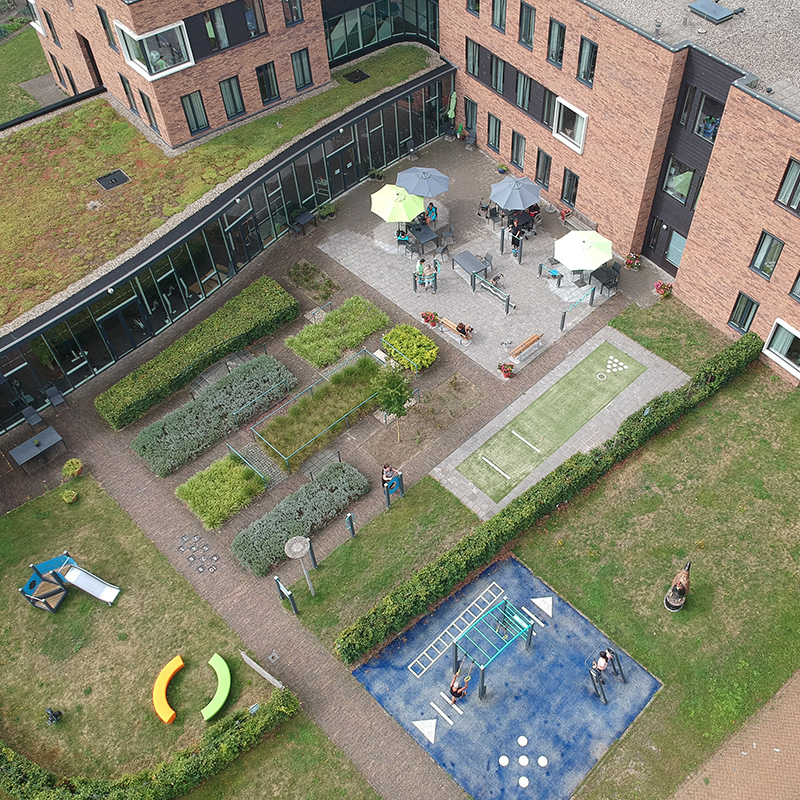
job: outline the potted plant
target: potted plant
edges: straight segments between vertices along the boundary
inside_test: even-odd
[[[641,266],[641,260],[640,255],[632,251],[628,255],[625,261],[625,265],[626,269],[629,269],[634,271],[638,271]]]
[[[83,470],[83,465],[81,460],[76,458],[70,458],[64,465],[62,469],[62,480],[69,480],[81,474]]]
[[[498,363],[498,370],[504,380],[509,380],[514,374],[514,364],[508,362]]]
[[[62,492],[61,497],[64,503],[70,504],[74,503],[78,498],[78,494],[73,490],[67,489]]]
[[[498,164],[497,169],[498,173],[502,175],[507,173],[508,171],[508,166],[504,164]]]
[[[383,180],[383,175],[382,171],[373,167],[369,167],[368,174],[371,179],[381,181]]]
[[[437,312],[425,311],[421,315],[422,320],[431,326],[429,327],[435,328],[439,320]]]
[[[321,220],[322,219],[335,218],[336,214],[336,205],[333,201],[329,201],[319,206],[318,211]]]
[[[657,294],[665,298],[667,298],[671,296],[673,288],[673,283],[667,283],[657,280],[654,284],[654,288]]]

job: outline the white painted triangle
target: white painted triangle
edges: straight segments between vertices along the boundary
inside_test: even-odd
[[[534,604],[541,610],[546,614],[551,617],[553,616],[552,612],[553,608],[553,601],[552,597],[544,597],[540,598],[531,598],[532,603]]]
[[[423,735],[427,738],[429,742],[434,743],[437,720],[435,719],[431,719],[427,720],[413,721],[413,725],[417,727]]]

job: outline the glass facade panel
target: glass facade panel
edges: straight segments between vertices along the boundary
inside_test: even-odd
[[[139,65],[151,75],[155,75],[166,70],[190,62],[190,56],[186,42],[183,24],[177,26],[138,38],[127,31],[118,27],[118,31],[124,44],[127,57],[131,61]]]
[[[676,267],[679,267],[686,242],[686,238],[675,231],[672,230],[667,251],[665,255],[667,260]]]

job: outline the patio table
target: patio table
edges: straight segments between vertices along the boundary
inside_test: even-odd
[[[425,244],[429,242],[438,240],[438,234],[427,225],[413,225],[408,227],[408,231],[419,243],[421,247],[421,253],[424,254]]]
[[[303,235],[306,233],[305,228],[308,223],[312,221],[314,222],[315,227],[318,227],[317,216],[313,213],[308,211],[304,211],[294,218],[293,222],[301,227]]]
[[[458,264],[466,273],[466,279],[472,282],[472,274],[479,274],[485,279],[487,276],[487,267],[486,263],[482,261],[469,251],[462,251],[452,257],[454,264]]]
[[[21,468],[28,474],[28,472],[24,465],[40,455],[43,455],[48,450],[63,440],[60,434],[52,427],[48,427],[42,431],[11,450],[10,455]],[[38,445],[34,443],[38,441]]]

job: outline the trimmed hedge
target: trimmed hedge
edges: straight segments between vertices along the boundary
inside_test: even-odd
[[[282,363],[267,355],[263,355],[238,367],[203,391],[196,400],[187,403],[141,431],[131,444],[132,449],[143,458],[157,475],[164,478],[239,427],[233,413],[254,398],[259,397],[245,412],[250,416],[264,410],[277,400],[287,395],[297,384],[297,379]]]
[[[516,538],[538,521],[600,479],[612,466],[624,460],[653,436],[676,422],[687,412],[705,400],[741,373],[761,352],[764,343],[752,331],[705,362],[687,386],[662,394],[628,417],[621,425],[616,436],[587,453],[577,453],[565,461],[487,522],[480,524],[451,548],[384,597],[367,612],[340,633],[335,644],[338,655],[346,663],[351,664],[401,631],[413,620],[423,614],[471,574],[489,564],[506,544]]]
[[[286,338],[285,344],[299,356],[317,368],[321,368],[335,363],[346,349],[357,347],[369,336],[376,331],[387,326],[390,321],[388,316],[371,302],[357,295],[347,299],[341,306],[327,314],[321,321],[307,325],[297,335]]]
[[[262,277],[254,282],[170,346],[94,399],[96,409],[112,428],[119,429],[143,416],[150,408],[184,386],[225,355],[242,349],[260,337],[273,333],[277,328],[299,316],[298,301],[270,278]]]
[[[260,708],[254,715],[245,709],[226,716],[206,730],[197,746],[177,753],[171,760],[135,774],[116,779],[61,778],[0,743],[0,790],[19,800],[171,800],[186,794],[206,780],[224,769],[239,756],[259,743],[265,736],[298,711],[300,701],[290,690],[274,690],[269,700],[260,704]]]
[[[405,369],[426,368],[432,365],[438,356],[439,348],[433,340],[416,327],[406,324],[400,324],[390,331],[382,338],[396,349],[388,348],[387,355]]]
[[[346,463],[334,463],[322,471],[318,477],[285,499],[266,515],[241,531],[232,542],[232,552],[242,565],[257,575],[265,576],[272,565],[285,558],[284,545],[292,537],[297,535],[308,537],[321,529],[337,516],[354,500],[368,492],[370,488],[367,478],[354,467]]]

